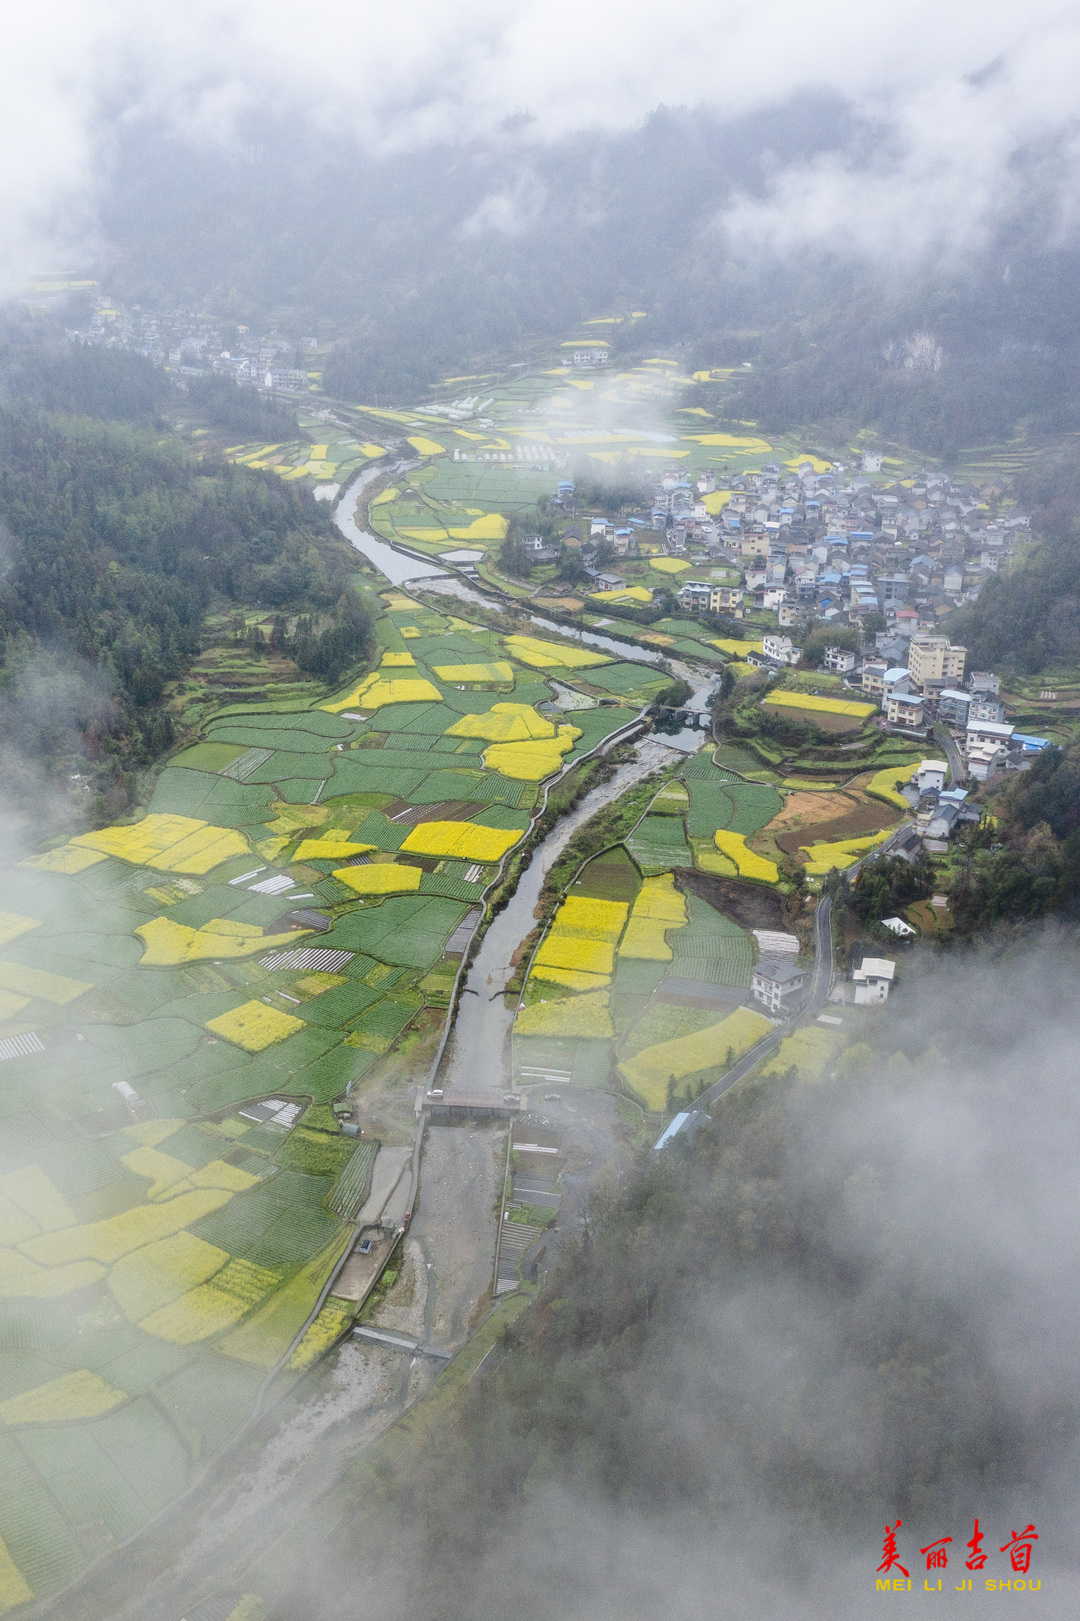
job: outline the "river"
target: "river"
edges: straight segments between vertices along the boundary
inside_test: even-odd
[[[507,1007],[504,990],[513,972],[511,957],[535,925],[535,909],[548,871],[577,831],[602,808],[670,759],[673,752],[667,739],[648,737],[637,748],[638,759],[617,769],[612,778],[589,792],[572,811],[565,815],[537,849],[523,873],[509,903],[490,925],[469,971],[439,1083],[445,1090],[455,1087],[474,1091],[479,1087],[492,1087],[505,1092],[511,1083],[507,1039],[517,1010]]]

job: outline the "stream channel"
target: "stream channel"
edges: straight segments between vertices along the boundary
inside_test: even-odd
[[[535,911],[547,872],[577,831],[597,812],[676,755],[694,752],[707,740],[704,731],[688,728],[671,737],[649,736],[637,748],[637,759],[618,768],[611,779],[590,791],[575,808],[560,820],[531,857],[507,906],[490,925],[468,974],[439,1080],[444,1089],[508,1088],[511,1080],[509,1038],[516,1010],[506,1007],[505,988],[512,974],[511,958],[535,924]],[[398,551],[356,524],[356,507],[363,488],[387,470],[377,465],[364,469],[346,491],[333,516],[347,540],[397,586],[416,580],[467,603],[491,606],[486,597],[459,578]],[[533,615],[530,622],[560,635],[572,637],[622,659],[655,665],[661,659],[658,653]],[[705,711],[717,677],[711,674],[702,686],[700,673],[678,661],[668,660],[669,668],[696,688],[687,707]]]

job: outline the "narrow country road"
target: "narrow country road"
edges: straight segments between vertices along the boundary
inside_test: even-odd
[[[951,773],[953,785],[961,786],[966,779],[966,770],[958,748],[945,726],[939,723],[934,728],[934,737],[941,745],[946,755]]]

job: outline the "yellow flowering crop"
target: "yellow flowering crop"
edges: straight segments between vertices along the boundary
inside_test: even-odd
[[[185,1122],[180,1118],[161,1118],[137,1123],[122,1129],[124,1135],[140,1145],[151,1147],[156,1147],[179,1129]]]
[[[864,719],[876,711],[876,704],[830,698],[796,691],[774,690],[762,701],[766,704],[841,715]]]
[[[320,708],[333,714],[358,706],[366,710],[374,710],[392,703],[441,701],[441,694],[432,682],[424,678],[382,678],[378,672],[373,672],[344,698],[323,704]]]
[[[508,528],[507,518],[495,512],[476,517],[472,523],[466,526],[453,526],[448,529],[451,538],[462,541],[501,540],[505,538]]]
[[[673,874],[667,874],[645,879],[633,907],[626,931],[619,948],[619,955],[628,958],[669,962],[673,957],[672,949],[666,940],[666,931],[671,928],[685,926],[687,919],[684,895],[675,889]]]
[[[852,865],[864,854],[889,838],[893,830],[887,829],[874,835],[831,843],[825,842],[814,844],[808,847],[801,847],[809,857],[804,870],[811,876],[823,876],[835,868],[841,870]]]
[[[141,1320],[139,1327],[156,1336],[176,1344],[191,1344],[233,1326],[269,1294],[279,1281],[276,1273],[243,1259],[232,1259],[213,1279],[192,1289],[177,1300],[153,1312]]]
[[[763,642],[759,640],[743,640],[727,638],[715,638],[710,640],[711,644],[722,651],[730,654],[734,657],[744,659],[749,652],[763,653]]]
[[[613,943],[617,941],[626,921],[629,908],[627,903],[596,898],[570,895],[563,901],[553,921],[552,932],[571,934]]]
[[[136,926],[134,933],[143,940],[146,948],[141,961],[143,966],[170,966],[195,961],[245,957],[266,949],[267,943],[262,928],[225,919],[213,919],[198,929],[176,923],[164,916]]]
[[[668,1079],[680,1080],[685,1076],[724,1063],[729,1047],[735,1060],[767,1034],[772,1027],[768,1019],[746,1008],[739,1008],[718,1023],[698,1032],[654,1045],[619,1064],[619,1072],[650,1109],[660,1111],[666,1106]]]
[[[78,1218],[52,1180],[35,1164],[0,1177],[0,1193],[29,1217],[39,1231],[48,1232],[75,1225]]]
[[[237,831],[213,826],[199,819],[164,813],[153,813],[132,826],[116,826],[78,836],[71,841],[72,845],[115,856],[135,865],[145,865],[160,870],[202,875],[230,857],[248,852],[248,841]]]
[[[29,1004],[30,998],[5,991],[0,991],[0,1020],[5,1020],[20,1012]]]
[[[647,604],[652,602],[652,592],[643,586],[632,586],[614,590],[606,590],[588,593],[591,599],[611,602],[624,601]]]
[[[677,574],[690,568],[691,564],[687,561],[666,556],[650,558],[650,566],[658,571],[671,574]]]
[[[760,1072],[763,1077],[782,1078],[793,1065],[804,1079],[821,1079],[827,1064],[832,1060],[841,1041],[840,1033],[812,1023],[800,1028],[782,1041],[776,1053],[765,1063]]]
[[[345,867],[334,871],[333,876],[360,895],[381,895],[395,893],[414,892],[419,889],[422,873],[419,867],[402,863],[374,863],[352,867]]]
[[[250,1052],[259,1052],[271,1045],[292,1035],[303,1027],[303,1020],[254,999],[208,1022],[205,1028]]]
[[[106,859],[106,853],[76,847],[70,843],[40,855],[28,858],[18,863],[22,867],[49,872],[74,875]]]
[[[287,1363],[289,1369],[300,1371],[306,1370],[338,1339],[352,1320],[354,1313],[352,1308],[341,1301],[329,1298],[322,1308]]]
[[[136,1322],[208,1280],[221,1270],[230,1259],[228,1252],[184,1230],[171,1236],[137,1249],[119,1259],[109,1272],[108,1287],[115,1301],[130,1321]]]
[[[16,963],[0,960],[0,990],[12,992],[29,998],[38,997],[60,1005],[66,1005],[92,988],[91,984],[39,969],[28,968]]]
[[[452,856],[467,860],[486,862],[498,861],[522,836],[521,830],[495,828],[467,822],[445,821],[421,822],[411,830],[401,846],[401,851],[436,856]]]
[[[537,1002],[518,1013],[515,1031],[521,1035],[541,1035],[585,1039],[610,1039],[614,1033],[609,1010],[609,992],[603,990],[547,1002]]]
[[[388,612],[415,611],[420,612],[421,605],[411,598],[400,592],[391,590],[381,594]],[[376,501],[395,497],[399,491],[395,490],[385,492]]]
[[[538,782],[559,768],[563,755],[573,748],[574,742],[581,734],[580,729],[569,725],[559,727],[555,736],[526,742],[493,743],[484,753],[484,765],[514,780]]]
[[[574,991],[587,991],[600,989],[611,984],[611,975],[587,972],[579,969],[563,969],[534,963],[531,972],[531,977],[545,982],[557,984]]]
[[[256,1177],[220,1159],[215,1160],[198,1169],[156,1148],[141,1146],[122,1156],[121,1161],[133,1174],[148,1178],[151,1182],[146,1198],[155,1201],[197,1188],[213,1188],[236,1192],[243,1191],[257,1183]]]
[[[23,1253],[33,1261],[56,1268],[66,1262],[89,1260],[110,1264],[131,1251],[177,1233],[218,1209],[233,1196],[229,1191],[210,1188],[183,1193],[162,1203],[136,1206],[115,1216],[35,1237],[21,1246]]]
[[[911,781],[918,769],[918,762],[908,767],[887,767],[876,772],[864,790],[872,796],[882,799],[906,812],[910,809],[907,800],[895,789],[896,781]]]
[[[734,862],[741,877],[755,879],[770,883],[778,882],[779,872],[775,863],[751,851],[747,846],[745,836],[728,830],[720,829],[715,832],[714,840],[718,850]]]
[[[385,651],[382,656],[380,663],[380,668],[392,668],[415,667],[415,659],[412,654],[406,651]]]
[[[610,976],[614,961],[614,948],[610,943],[586,939],[573,935],[551,932],[544,940],[534,960],[539,964],[562,969],[575,970]]]
[[[285,1283],[252,1318],[216,1348],[223,1354],[257,1366],[269,1368],[285,1353],[316,1303],[320,1291],[333,1266],[352,1237],[352,1229],[343,1226],[323,1251]]]
[[[533,637],[513,635],[504,637],[504,645],[513,657],[535,668],[580,668],[610,662],[609,657],[583,647],[552,643]]]
[[[472,663],[434,666],[435,672],[439,679],[448,683],[513,682],[514,674],[512,665],[504,660],[485,663]]]
[[[448,727],[445,735],[486,739],[495,742],[513,742],[552,738],[556,735],[554,724],[528,704],[504,702],[495,704],[486,713],[465,715]]]
[[[732,494],[730,490],[708,492],[703,498],[706,511],[711,515],[716,515],[730,502]]]
[[[339,838],[327,837],[302,840],[294,856],[296,861],[317,860],[346,860],[355,855],[366,853],[377,847],[368,844],[358,843]]]
[[[422,436],[410,436],[407,441],[420,456],[428,456],[445,454],[445,447],[430,439]]]
[[[99,1282],[104,1275],[104,1268],[91,1260],[67,1265],[41,1265],[24,1255],[9,1249],[0,1249],[0,1299],[13,1298],[53,1299],[89,1287]]]
[[[24,933],[41,926],[40,920],[0,910],[0,945],[6,944]]]
[[[126,1393],[110,1386],[97,1374],[87,1369],[78,1369],[10,1398],[0,1403],[0,1422],[9,1426],[90,1419],[109,1411],[128,1399]]]

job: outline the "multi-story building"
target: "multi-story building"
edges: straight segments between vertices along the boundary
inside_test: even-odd
[[[912,637],[909,649],[908,664],[913,680],[925,692],[938,692],[949,686],[957,685],[963,680],[967,651],[964,647],[952,645],[946,636],[917,635]]]
[[[825,670],[843,674],[853,670],[857,661],[855,653],[847,649],[836,647],[826,649],[823,662]]]
[[[895,692],[889,694],[885,701],[886,720],[890,725],[916,729],[924,726],[925,722],[924,700],[920,694]]]

